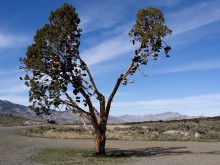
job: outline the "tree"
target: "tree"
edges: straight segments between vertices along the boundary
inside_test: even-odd
[[[52,12],[49,18],[49,24],[45,24],[43,27],[36,31],[36,35],[34,37],[34,43],[28,47],[25,58],[20,58],[21,66],[20,68],[25,70],[27,74],[21,79],[25,79],[25,85],[30,88],[29,93],[29,100],[32,104],[31,108],[38,114],[50,114],[50,109],[65,109],[77,114],[81,119],[86,129],[94,136],[95,146],[95,155],[105,155],[106,128],[112,101],[118,89],[121,84],[126,85],[128,76],[133,74],[138,70],[141,65],[146,65],[151,56],[153,60],[157,60],[161,50],[164,49],[166,57],[169,57],[168,52],[172,49],[163,40],[167,35],[171,34],[171,30],[164,24],[165,22],[163,14],[159,9],[151,8],[143,9],[138,11],[136,23],[129,33],[129,35],[133,44],[139,44],[139,48],[134,51],[134,55],[130,65],[126,71],[120,75],[116,82],[115,86],[107,101],[100,91],[98,89],[87,65],[81,57],[78,49],[80,44],[81,29],[78,28],[80,21],[74,7],[69,4],[65,4],[61,7]],[[99,110],[95,108],[92,101],[93,96],[100,102]],[[92,128],[87,126],[86,121],[90,121]]]

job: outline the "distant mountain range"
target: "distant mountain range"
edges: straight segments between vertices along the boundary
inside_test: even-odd
[[[21,105],[12,103],[8,101],[4,100],[0,100],[0,114],[11,114],[14,116],[20,117],[32,120],[41,121],[55,120],[56,123],[63,124],[77,124],[81,123],[81,121],[79,117],[75,114],[70,111],[50,111],[53,113],[50,115],[36,115],[34,111],[30,110],[28,107]],[[114,124],[123,123],[124,121],[116,117],[110,116],[109,119],[108,123],[110,124]]]
[[[0,100],[0,114],[11,114],[14,116],[16,116],[28,119],[39,121],[55,120],[57,123],[62,124],[77,124],[81,123],[80,118],[75,114],[70,111],[52,111],[52,115],[48,116],[49,115],[41,115],[37,116],[34,112],[27,107],[22,105],[12,103],[8,101],[2,100]],[[150,121],[169,120],[174,120],[185,119],[196,118],[195,116],[191,116],[181,115],[180,113],[174,112],[176,113],[170,112],[165,112],[167,113],[144,115],[125,115],[117,117],[110,116],[109,119],[108,123],[111,124],[116,124],[130,122],[139,122]]]
[[[130,115],[126,114],[128,115],[119,116],[118,118],[125,121],[126,122],[136,122],[153,121],[157,121],[161,120],[165,121],[170,120],[179,120],[183,119],[198,118],[194,116],[191,116],[183,115],[177,112],[164,112],[166,113],[157,114],[141,115]]]

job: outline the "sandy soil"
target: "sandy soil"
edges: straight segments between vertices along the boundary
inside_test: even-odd
[[[127,153],[131,156],[129,161],[126,165],[192,165],[220,165],[220,142],[159,142],[155,141],[151,142],[147,141],[117,141],[107,140],[107,148],[109,148],[123,151]],[[29,137],[17,135],[17,131],[28,127],[0,127],[0,165],[30,165],[27,159],[35,150],[40,148],[55,147],[62,147],[85,148],[93,148],[93,140],[82,140],[78,139],[74,140],[68,139],[54,139],[33,137]]]

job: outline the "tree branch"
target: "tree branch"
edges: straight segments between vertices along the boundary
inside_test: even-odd
[[[105,110],[106,108],[105,112],[105,116],[107,120],[108,118],[110,109],[112,101],[120,85],[122,80],[131,72],[131,70],[135,63],[133,59],[130,65],[126,71],[122,74],[121,74],[116,83],[114,88],[113,89],[113,90],[108,99],[107,104]],[[141,45],[137,52],[138,55],[141,51]]]
[[[98,96],[101,96],[99,95],[103,96],[98,90],[95,83],[90,71],[86,63],[81,59],[80,55],[78,55],[79,61],[80,59],[81,64],[85,69],[86,70],[89,77],[90,81],[91,82],[94,89],[94,92],[97,93]]]
[[[109,97],[105,110],[105,113],[106,123],[107,125],[107,120],[108,118],[111,105],[113,99],[120,85],[122,80],[123,80],[123,73],[118,79],[114,88],[110,96]]]
[[[122,74],[121,74],[116,83],[114,88],[113,89],[113,90],[109,97],[106,107],[105,113],[105,117],[108,119],[110,109],[112,101],[120,85],[122,80],[128,76],[128,75],[131,71],[134,66],[135,62],[133,59],[127,70]],[[137,55],[138,54],[141,52],[142,48],[142,43],[137,51]],[[152,54],[153,51],[149,52],[142,60],[144,60],[151,54]],[[140,65],[137,65],[137,69],[139,66]],[[143,74],[142,71],[141,73]]]
[[[89,113],[91,117],[91,122],[95,130],[98,130],[95,132],[99,132],[98,129],[99,131],[99,127],[96,115],[95,114],[95,110],[89,97],[86,93],[83,88],[80,88],[79,90],[80,92],[86,100],[87,103],[89,107],[89,112],[91,113]]]
[[[95,92],[95,88],[90,84],[89,84],[88,80],[87,82],[84,78],[80,79],[84,82],[85,82],[86,85],[89,85],[87,86]]]
[[[85,121],[82,114],[80,113],[77,114],[81,120],[81,122],[82,122],[84,127],[90,134],[94,136],[94,132],[91,128],[90,126],[89,128]]]
[[[84,113],[84,114],[88,116],[86,117],[90,116],[90,114],[78,106],[74,100],[73,102],[73,100],[66,91],[65,93],[66,97],[68,98],[71,103],[71,104],[65,101],[60,99],[61,101],[69,106],[71,106],[77,109],[77,111],[81,112],[79,113]]]
[[[145,74],[138,68],[138,69],[142,75],[146,76],[147,77],[149,76]]]
[[[105,98],[98,90],[95,83],[93,78],[87,65],[80,57],[80,55],[78,55],[79,57],[79,61],[80,59],[81,64],[85,69],[86,70],[93,88],[92,88],[97,95],[97,99],[99,100],[100,104],[100,109],[99,120],[100,118],[99,123],[103,122],[101,120],[101,118],[102,120],[105,115]],[[88,83],[89,84],[88,82],[84,81],[89,87]]]

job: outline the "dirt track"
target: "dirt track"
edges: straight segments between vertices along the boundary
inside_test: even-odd
[[[107,148],[111,148],[124,151],[129,152],[131,161],[125,164],[136,165],[195,165],[220,165],[220,142],[210,142],[206,143],[202,142],[160,142],[138,141],[113,141],[109,140],[107,143]],[[24,127],[0,127],[0,165],[27,165],[31,164],[27,161],[27,157],[37,148],[58,147],[63,147],[86,148],[93,148],[93,140],[79,140],[57,139],[42,138],[28,137],[17,135],[17,131],[20,129],[24,129]]]

